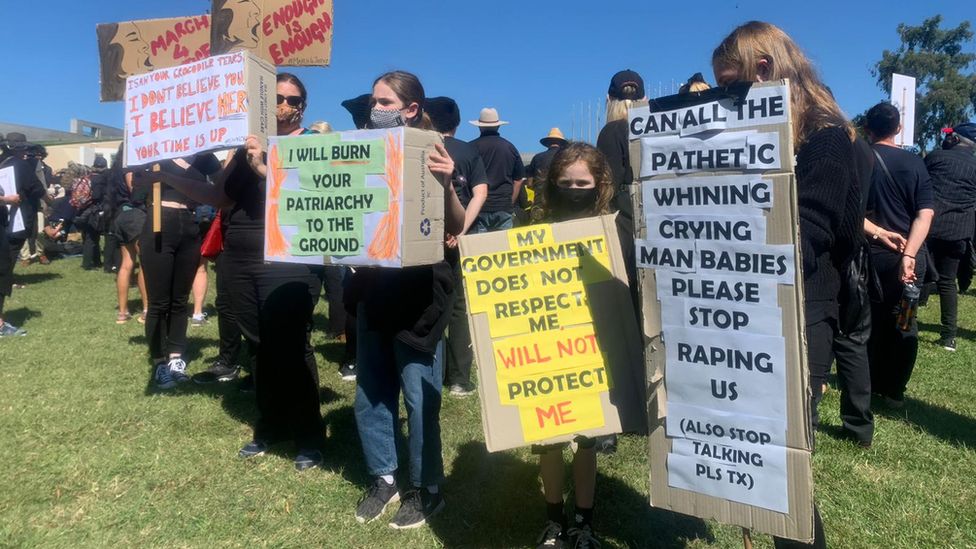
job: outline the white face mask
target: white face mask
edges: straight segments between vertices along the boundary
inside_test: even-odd
[[[373,129],[383,129],[399,127],[406,125],[399,110],[395,109],[387,110],[373,107],[370,112],[370,122],[369,127]]]

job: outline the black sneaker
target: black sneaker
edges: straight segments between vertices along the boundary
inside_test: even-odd
[[[568,532],[569,536],[569,547],[576,549],[599,549],[602,545],[595,537],[589,524],[570,528]]]
[[[400,500],[400,494],[395,484],[388,484],[381,478],[376,478],[374,482],[360,500],[357,505],[355,516],[357,521],[361,523],[367,523],[374,520],[383,514],[389,504],[394,503]]]
[[[250,458],[262,455],[269,449],[269,444],[263,441],[253,440],[239,450],[238,456],[242,458]]]
[[[350,362],[340,366],[338,370],[342,380],[347,381],[355,381],[357,377],[357,373],[356,366],[355,362]]]
[[[607,455],[612,455],[616,453],[617,449],[617,436],[615,435],[608,435],[596,437],[595,449],[597,453]]]
[[[412,490],[405,495],[398,511],[389,524],[393,529],[407,529],[419,527],[425,524],[428,519],[438,513],[445,507],[445,503],[440,493],[434,494],[429,493],[426,488]]]
[[[948,338],[942,337],[937,345],[941,346],[944,349],[952,352],[956,351],[956,342],[955,338]]]
[[[561,524],[555,521],[549,520],[537,540],[537,549],[543,549],[562,548],[566,547],[566,537]]]
[[[240,366],[236,365],[229,365],[220,360],[213,362],[211,366],[206,370],[198,373],[192,376],[192,380],[198,384],[209,384],[219,382],[226,382],[234,380],[238,378],[241,370]]]
[[[300,450],[294,461],[295,468],[300,472],[312,468],[321,466],[323,459],[323,455],[319,450],[311,449],[307,449],[305,450]]]

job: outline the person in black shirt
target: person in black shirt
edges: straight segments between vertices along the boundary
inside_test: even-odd
[[[455,165],[453,183],[460,202],[465,209],[465,223],[460,235],[466,234],[477,217],[488,195],[487,176],[483,162],[476,147],[453,137],[460,122],[460,114],[456,101],[447,97],[427,98],[425,109],[431,120],[434,130],[444,135],[444,144]],[[446,370],[444,374],[444,384],[449,387],[449,394],[460,397],[470,395],[473,391],[470,373],[474,357],[468,325],[464,291],[456,291],[446,339]],[[447,235],[447,253],[452,259],[456,288],[463,287],[457,247],[457,235]]]
[[[606,157],[613,173],[615,193],[613,207],[617,211],[627,220],[633,223],[633,209],[630,190],[634,181],[629,152],[629,130],[627,125],[628,111],[634,102],[646,99],[644,84],[640,75],[634,71],[627,69],[615,73],[611,79],[607,94],[607,103],[606,124],[600,131],[597,141],[597,147]]]
[[[12,227],[8,227],[9,253],[12,257],[11,261],[16,262],[29,235],[36,234],[37,230],[37,213],[40,208],[40,200],[49,200],[43,184],[38,177],[36,168],[37,160],[28,157],[32,144],[26,141],[26,136],[18,132],[10,132],[3,143],[3,153],[0,157],[0,168],[13,167],[15,172],[16,187],[21,200],[17,207],[23,219],[24,230],[15,232],[9,232]]]
[[[145,203],[150,188],[144,185],[137,189],[132,187],[132,175],[123,173],[122,160],[123,156],[121,144],[119,151],[113,160],[108,183],[116,213],[112,222],[112,232],[119,241],[121,259],[116,278],[118,309],[116,324],[124,324],[133,318],[128,307],[128,296],[131,285],[131,277],[136,268],[139,255],[139,239],[146,221]],[[146,290],[144,269],[138,268],[137,283],[142,302],[142,309],[137,318],[139,323],[144,323],[148,312],[148,294]]]
[[[513,209],[525,176],[524,166],[518,151],[513,144],[500,136],[499,128],[509,122],[500,120],[497,111],[492,108],[483,108],[478,119],[469,123],[480,128],[481,136],[470,142],[477,148],[484,163],[488,178],[488,197],[475,223],[473,232],[480,233],[510,229],[513,225]]]
[[[968,252],[976,223],[976,142],[976,124],[965,123],[948,130],[941,149],[934,151],[925,157],[925,164],[932,181],[936,214],[929,233],[927,244],[931,252],[939,276],[937,284],[941,302],[941,337],[939,343],[945,350],[954,351],[956,347],[958,296],[957,279],[961,260],[968,260]]]
[[[228,287],[235,315],[242,332],[257,354],[254,381],[259,416],[254,426],[252,441],[240,449],[239,457],[250,458],[262,455],[274,444],[286,440],[293,440],[298,450],[294,463],[299,472],[322,464],[325,439],[320,407],[318,369],[310,341],[313,311],[322,288],[322,268],[302,264],[264,263],[265,191],[267,169],[265,151],[256,137],[248,136],[244,147],[230,155],[223,168],[213,179],[213,185],[204,185],[173,173],[162,174],[165,182],[198,201],[229,209],[222,258],[224,271],[217,276],[229,275]],[[277,135],[298,135],[311,133],[300,125],[308,101],[306,89],[297,77],[289,73],[278,73],[277,78]],[[151,174],[140,173],[140,178],[152,178]]]
[[[880,229],[896,233],[906,240],[898,252],[871,236],[871,268],[875,279],[872,309],[872,332],[869,348],[873,392],[881,394],[889,406],[896,408],[903,406],[904,394],[916,360],[918,345],[917,322],[914,318],[907,332],[897,326],[898,305],[906,285],[913,284],[925,274],[927,253],[925,242],[934,213],[934,204],[931,180],[923,162],[917,155],[897,147],[892,140],[900,129],[900,112],[891,103],[879,103],[866,113],[866,129],[871,137],[876,158],[867,208],[867,219]]]
[[[528,218],[530,223],[537,223],[542,216],[543,211],[538,196],[542,182],[553,158],[559,150],[569,144],[559,129],[554,127],[550,131],[548,135],[540,140],[541,145],[546,146],[546,150],[533,156],[526,171],[528,181],[522,188],[519,206],[528,210]],[[530,200],[525,189],[531,190],[533,194]],[[525,205],[521,202],[525,195]]]
[[[456,292],[449,255],[434,265],[399,269],[375,267],[357,269],[345,291],[346,307],[357,314],[357,385],[354,410],[367,470],[374,480],[357,506],[355,516],[359,522],[369,522],[379,517],[388,505],[400,497],[394,478],[399,465],[395,441],[399,428],[399,400],[402,392],[407,415],[410,489],[403,496],[399,510],[389,524],[394,529],[418,527],[443,508],[444,501],[438,489],[443,480],[443,458],[441,450],[440,417],[442,382],[442,339]],[[425,92],[416,75],[402,71],[392,71],[374,80],[370,126],[375,129],[407,126],[423,129],[431,129],[430,116],[425,111]],[[455,165],[445,146],[437,144],[426,160],[428,168],[444,188],[444,230],[449,234],[461,234],[465,213],[452,183]]]
[[[11,295],[14,260],[10,253],[8,235],[8,226],[12,221],[11,211],[20,204],[21,198],[19,194],[5,195],[0,188],[0,337],[26,335],[26,331],[4,321],[3,312],[5,299]]]

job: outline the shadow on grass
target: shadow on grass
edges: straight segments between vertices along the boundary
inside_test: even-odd
[[[40,311],[35,310],[24,307],[20,307],[20,308],[3,311],[2,314],[5,321],[9,322],[13,325],[19,327],[23,327],[30,319],[43,316]]]
[[[345,349],[345,343],[333,340],[315,345],[314,352],[327,361],[334,364],[341,364],[348,358]]]
[[[24,273],[21,271],[15,270],[13,278],[14,278],[14,283],[28,286],[45,282],[51,280],[63,278],[60,273],[50,272],[38,272]]]
[[[957,333],[956,337],[960,339],[964,339],[972,341],[976,341],[976,331],[961,326],[957,326]],[[926,331],[931,332],[936,334],[940,334],[942,328],[941,324],[927,323],[919,321],[918,324],[918,328],[920,332]]]
[[[957,446],[964,446],[970,448],[976,447],[976,418],[963,415],[942,407],[906,396],[905,405],[902,409],[893,409],[886,406],[877,398],[873,399],[872,409],[877,415],[917,426],[931,435]]]
[[[537,461],[526,462],[508,452],[488,453],[483,443],[471,441],[462,445],[454,462],[452,472],[444,485],[444,496],[448,504],[445,511],[431,520],[431,528],[446,547],[494,547],[529,546],[534,543],[546,520]],[[598,473],[594,524],[598,536],[632,547],[685,547],[692,538],[713,541],[705,522],[699,519],[651,508],[645,496],[620,480]]]

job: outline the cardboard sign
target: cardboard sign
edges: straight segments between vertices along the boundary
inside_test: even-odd
[[[330,62],[333,31],[333,0],[212,0],[213,27],[211,37],[212,48],[215,54],[247,50],[276,66],[327,66]]]
[[[912,147],[915,143],[914,127],[915,123],[916,99],[916,78],[894,73],[892,79],[890,101],[899,111],[901,115],[901,130],[894,136],[894,143],[901,147]]]
[[[797,211],[788,81],[780,81],[733,90],[717,89],[690,100],[686,97],[663,98],[630,110],[633,166],[640,179],[635,244],[640,275],[650,399],[651,505],[790,538],[810,541],[813,535],[810,413],[798,251]]]
[[[433,264],[443,259],[444,225],[444,205],[443,188],[426,166],[427,156],[441,139],[438,133],[402,127],[393,129],[337,132],[321,135],[271,137],[268,155],[268,182],[266,189],[265,259],[269,261],[314,264],[340,264],[358,266],[404,267]]]
[[[99,50],[101,85],[101,101],[120,101],[124,99],[126,77],[143,74],[152,70],[176,66],[210,57],[211,18],[208,14],[193,16],[99,24],[96,28]]]
[[[16,175],[14,166],[9,166],[0,170],[0,196],[12,196],[17,194],[16,183]],[[25,226],[23,216],[19,206],[7,205],[8,224],[10,233],[17,233],[25,230]],[[5,235],[0,237],[5,238]]]
[[[630,296],[614,216],[604,216],[546,225],[535,225],[507,231],[463,236],[460,240],[462,270],[469,311],[469,323],[479,371],[483,424],[488,450],[496,451],[534,444],[547,444],[572,440],[577,435],[594,436],[641,429],[645,421],[643,403],[643,369],[637,321]]]
[[[203,152],[242,146],[249,134],[264,139],[273,130],[275,75],[273,67],[243,51],[170,68],[162,69],[128,78],[125,101],[125,166],[142,165]]]

